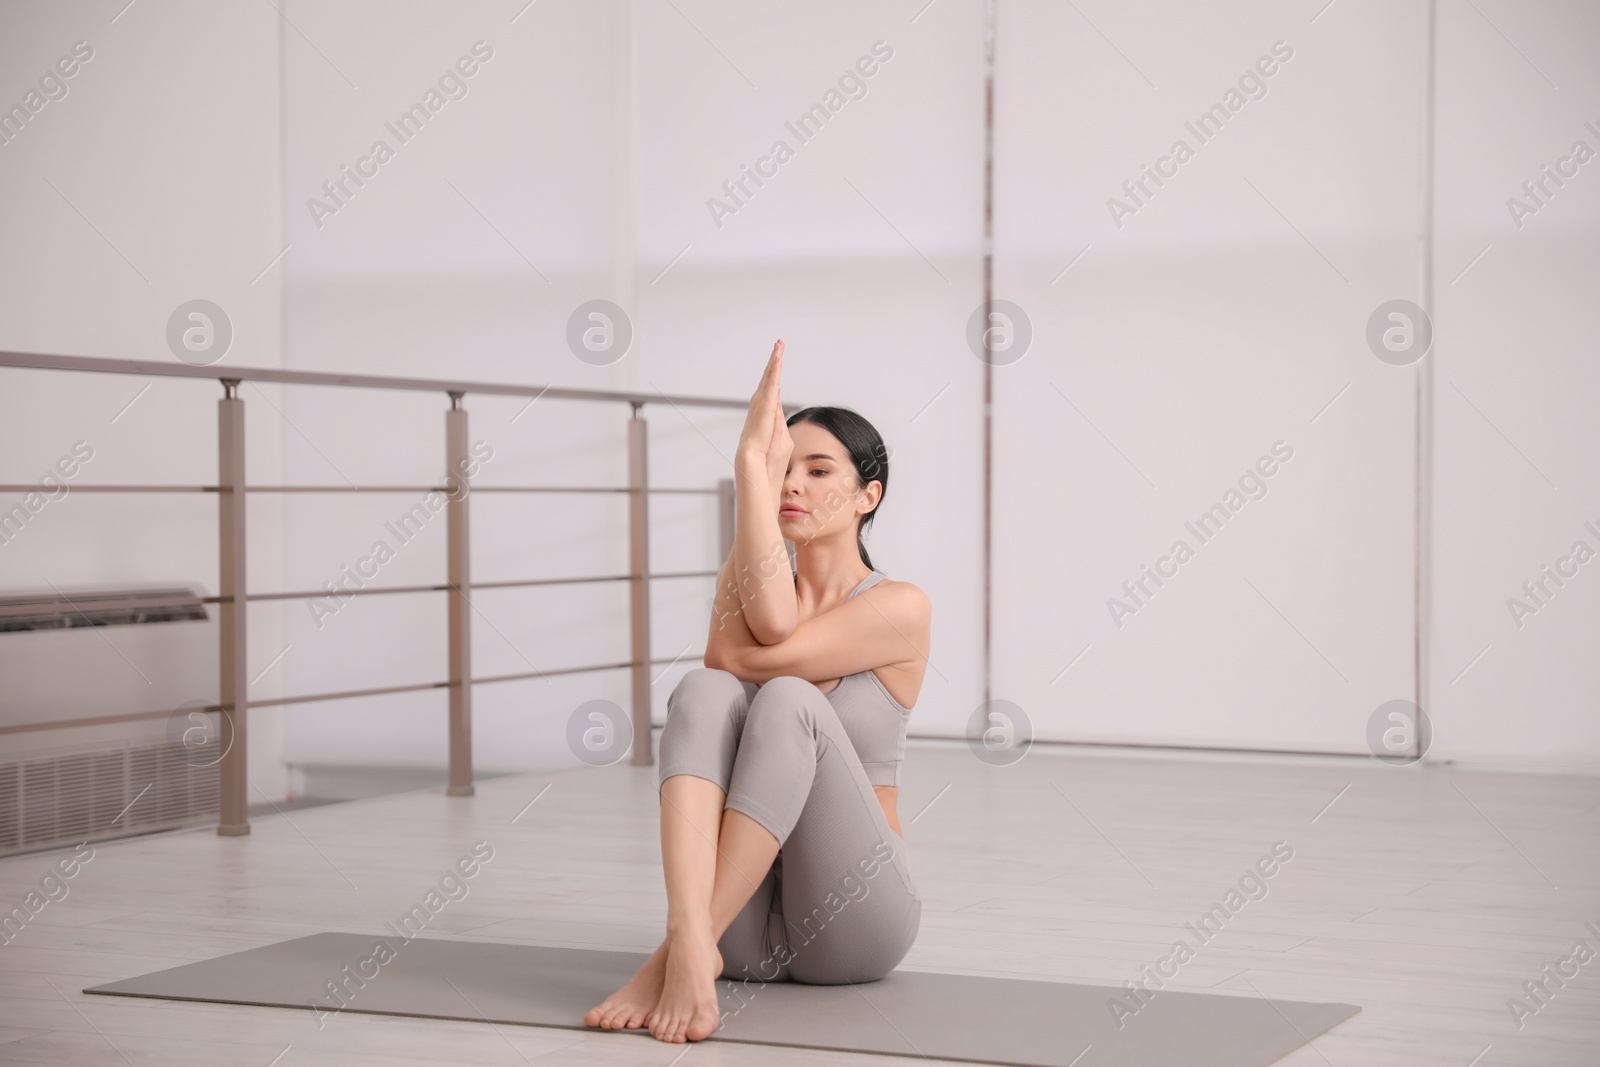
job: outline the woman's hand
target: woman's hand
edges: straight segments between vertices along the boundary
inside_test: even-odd
[[[766,487],[775,506],[781,495],[782,484],[794,446],[787,427],[780,396],[781,373],[784,342],[780,339],[776,343],[751,402],[736,453],[736,475],[753,477],[764,473]]]
[[[779,393],[783,341],[777,341],[752,400],[736,454],[735,534],[730,569],[744,626],[755,643],[765,645],[785,640],[794,630],[798,620],[798,609],[791,567],[778,516],[783,485],[794,446],[784,418]]]

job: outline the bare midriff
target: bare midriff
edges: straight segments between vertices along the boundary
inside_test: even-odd
[[[904,839],[904,834],[898,821],[896,810],[896,801],[899,787],[885,786],[873,786],[874,791],[884,811],[887,820],[891,829]]]

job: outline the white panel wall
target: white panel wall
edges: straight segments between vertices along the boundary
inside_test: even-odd
[[[1420,4],[1342,4],[1310,25],[1315,10],[1270,3],[1128,5],[1004,3],[998,22],[996,296],[1016,302],[1033,323],[1033,348],[997,371],[995,696],[1017,702],[1043,738],[1364,753],[1366,720],[1381,702],[1412,695],[1415,370],[1379,362],[1363,339],[1368,313],[1394,296],[1417,299],[1422,26]],[[1201,129],[1200,116],[1219,103],[1226,121]],[[1169,174],[1137,188],[1146,166]],[[1213,526],[1199,518],[1220,504]]]
[[[289,4],[289,15],[310,41],[286,45],[289,365],[749,398],[775,337],[787,339],[786,401],[851,405],[877,424],[892,451],[891,483],[869,547],[877,567],[923,585],[941,606],[934,661],[919,708],[929,729],[959,729],[981,672],[977,569],[980,540],[977,366],[961,335],[981,292],[981,15],[972,4],[877,16],[841,2],[758,16],[721,5],[639,5],[635,29],[638,271],[635,348],[612,367],[589,366],[566,347],[566,319],[583,301],[626,297],[613,282],[615,229],[627,224],[612,177],[620,5],[542,4],[531,7]],[[441,469],[443,397],[402,399],[293,389],[286,463],[295,478],[338,484],[413,484]],[[297,692],[439,679],[445,673],[442,597],[422,595],[353,602],[319,626],[298,603],[284,617],[293,641],[284,665]],[[475,581],[626,571],[626,506],[622,497],[480,495],[473,500]],[[627,589],[620,585],[478,592],[474,620],[475,670],[484,676],[626,659]],[[488,484],[623,485],[626,406],[468,399],[473,431],[496,450],[481,478]],[[443,527],[402,548],[382,525],[413,502],[407,495],[295,500],[286,583],[317,588],[384,538],[400,549],[373,584],[438,582],[443,573]],[[475,751],[482,767],[566,758],[565,718],[595,696],[628,704],[625,671],[476,687]],[[292,715],[291,760],[441,761],[442,693],[296,708]],[[708,488],[728,475],[743,414],[660,405],[648,405],[654,484]],[[685,659],[658,672],[655,714],[703,645],[710,578],[653,584],[654,654]],[[653,568],[715,570],[716,512],[713,498],[658,496],[652,500]],[[404,146],[384,128],[479,39],[494,49],[461,98],[448,103]],[[319,227],[305,201],[383,137],[398,150]],[[794,154],[719,227],[706,203],[783,138]],[[873,75],[846,82],[829,122],[803,142],[784,125],[820,101],[881,41]]]
[[[982,297],[982,12],[974,3],[873,7],[829,1],[775,13],[712,4],[681,8],[723,54],[719,57],[669,5],[641,5],[641,311],[647,328],[646,383],[663,389],[750,395],[775,338],[785,339],[785,401],[852,407],[877,426],[891,454],[886,492],[866,541],[872,564],[892,577],[920,584],[935,604],[932,652],[912,724],[919,733],[958,733],[982,686],[981,367],[964,345],[965,322]],[[652,417],[674,430],[672,462],[726,477],[742,418],[695,419],[703,432],[685,432],[676,413],[658,412]],[[779,142],[794,155],[717,226],[706,203]],[[700,642],[706,625],[702,594],[684,605],[681,626]],[[818,103],[839,108],[821,129],[799,138],[799,117]],[[658,638],[674,655],[687,639]],[[701,546],[699,566],[719,563]]]
[[[1600,9],[1592,4],[1500,5],[1441,5],[1439,81],[1437,356],[1435,367],[1434,634],[1429,678],[1439,757],[1555,766],[1600,766],[1600,529],[1600,390],[1596,297],[1600,288]],[[1567,171],[1559,186],[1542,169]]]
[[[578,303],[602,295],[609,275],[609,11],[604,4],[491,4],[289,3],[284,10],[300,31],[285,46],[287,293],[286,361],[290,367],[608,388],[628,386],[632,360],[604,369],[579,361],[564,346],[565,320]],[[444,395],[291,389],[286,412],[301,432],[286,443],[286,466],[295,480],[337,485],[428,485],[444,477]],[[281,611],[292,649],[283,661],[293,692],[313,692],[435,681],[447,675],[443,594],[357,598],[320,619],[307,602],[286,601]],[[624,572],[627,564],[623,497],[481,495],[473,501],[474,582]],[[479,592],[473,596],[474,671],[481,676],[627,659],[627,589],[619,585]],[[622,485],[627,407],[467,397],[472,439],[494,449],[478,478],[485,484]],[[304,496],[291,502],[285,586],[318,589],[356,568],[380,541],[394,550],[369,587],[440,583],[445,578],[443,513],[406,541],[387,526],[424,497],[410,493]],[[300,706],[290,712],[289,760],[444,765],[446,699],[439,691]],[[476,687],[474,737],[479,767],[568,759],[563,732],[567,712],[592,696],[627,702],[627,677],[615,672]],[[397,122],[416,103],[436,108],[418,131]],[[347,170],[369,176],[329,196],[322,183],[339,181]],[[379,140],[393,153],[380,163],[373,149]]]
[[[269,5],[221,5],[193,0],[69,5],[17,0],[0,9],[0,105],[38,108],[0,143],[0,349],[176,362],[166,340],[168,318],[179,305],[200,297],[220,305],[233,325],[232,346],[216,365],[275,366],[281,354],[281,273],[266,269],[281,249],[278,18]],[[34,483],[80,440],[93,456],[0,552],[0,587],[13,591],[63,592],[128,584],[194,583],[213,596],[217,592],[216,501],[211,495],[72,494],[71,483],[216,483],[216,384],[207,381],[145,383],[130,377],[0,370],[0,481]],[[171,646],[107,628],[99,658],[78,665],[87,673],[113,672],[138,691],[165,666],[140,651]],[[266,404],[253,404],[248,423],[249,479],[279,480],[283,422]],[[278,711],[252,714],[251,774],[266,796],[283,796]],[[281,515],[270,498],[250,503],[251,581],[277,581]],[[251,615],[250,661],[264,668],[283,646],[270,618]],[[41,679],[6,679],[0,690],[8,714],[21,721]],[[277,696],[280,678],[268,672],[251,687],[257,697]],[[56,66],[77,44],[84,61]],[[8,511],[22,496],[4,493],[0,507]],[[187,698],[216,700],[216,692],[195,692]]]

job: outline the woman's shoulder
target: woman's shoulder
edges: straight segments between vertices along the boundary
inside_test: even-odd
[[[880,598],[891,598],[906,610],[924,618],[931,615],[931,601],[923,590],[917,585],[908,581],[893,579],[885,575],[872,588],[884,591],[879,594]]]

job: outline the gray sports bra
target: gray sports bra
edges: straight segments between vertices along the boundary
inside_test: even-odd
[[[891,695],[872,669],[842,677],[836,686],[825,694],[836,711],[872,785],[898,787],[905,750],[910,709],[904,707]],[[883,573],[873,570],[846,598],[853,597],[886,577]]]

